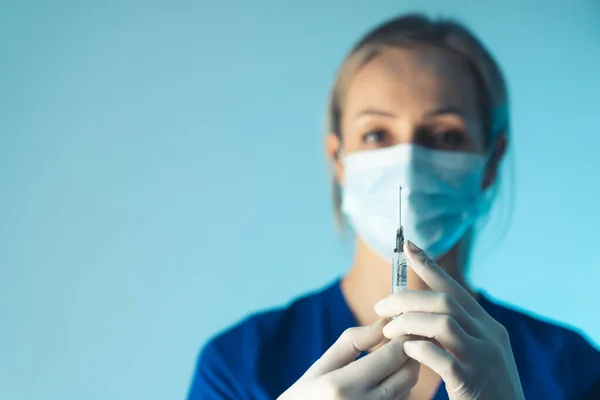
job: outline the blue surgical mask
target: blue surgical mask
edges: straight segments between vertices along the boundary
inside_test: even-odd
[[[402,144],[388,148],[351,153],[343,158],[344,172],[344,183],[342,193],[342,209],[355,231],[367,245],[384,259],[391,259],[395,245],[395,236],[399,221],[398,188],[402,185],[402,222],[406,239],[413,242],[433,258],[438,258],[448,252],[460,239],[479,216],[489,211],[493,198],[492,190],[482,190],[482,182],[488,158],[482,155],[462,152],[434,150],[411,144]]]

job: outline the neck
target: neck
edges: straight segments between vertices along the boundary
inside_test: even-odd
[[[342,291],[347,302],[359,325],[367,325],[373,323],[380,318],[373,310],[374,304],[391,293],[391,260],[385,260],[371,250],[361,239],[357,237],[355,256],[352,267],[342,281]],[[469,241],[467,236],[446,254],[436,261],[447,273],[475,296],[473,292],[468,286],[464,277],[465,266],[468,258]],[[408,272],[408,290],[431,290],[409,267]]]

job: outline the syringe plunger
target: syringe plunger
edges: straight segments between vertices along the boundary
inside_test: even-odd
[[[401,205],[401,196],[402,188],[400,185],[399,190],[399,227],[397,231],[396,238],[396,248],[394,249],[394,253],[399,253],[403,252],[404,238],[402,225],[401,218],[402,220],[401,213],[402,210]]]

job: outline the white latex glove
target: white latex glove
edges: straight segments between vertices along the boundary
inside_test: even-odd
[[[372,325],[347,329],[337,340],[306,372],[298,381],[279,397],[279,400],[319,400],[340,399],[391,400],[408,398],[411,389],[417,382],[420,364],[404,355],[403,344],[406,338],[398,338],[390,341],[378,349],[357,360],[360,353],[374,347],[384,339],[382,329],[388,320],[383,319]]]
[[[403,344],[406,355],[434,370],[444,380],[449,399],[454,400],[519,400],[524,398],[507,331],[504,327],[490,316],[467,291],[444,271],[420,249],[413,245],[407,243],[404,248],[408,258],[409,265],[432,291],[417,291],[409,290],[395,293],[376,304],[375,309],[378,314],[388,317],[398,316],[383,328],[383,332],[388,339],[409,335],[415,335],[431,339],[408,341]]]

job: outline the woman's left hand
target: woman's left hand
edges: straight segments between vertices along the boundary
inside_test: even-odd
[[[412,340],[404,343],[404,350],[407,355],[436,372],[444,381],[450,400],[471,400],[494,399],[519,400],[524,398],[507,331],[502,325],[492,318],[462,286],[453,279],[422,251],[411,243],[407,243],[405,249],[410,267],[432,291],[407,290],[395,293],[376,304],[375,310],[379,315],[387,317],[398,316],[384,327],[384,335],[390,339],[408,335],[422,336],[425,340]]]

